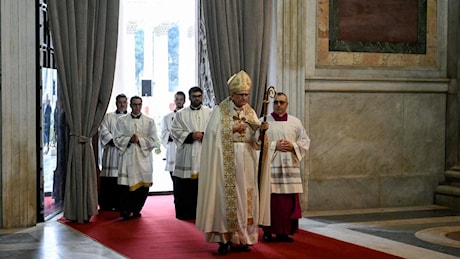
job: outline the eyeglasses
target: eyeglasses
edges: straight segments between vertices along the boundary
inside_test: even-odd
[[[275,100],[274,102],[275,106],[277,104],[283,105],[288,102],[284,101]]]

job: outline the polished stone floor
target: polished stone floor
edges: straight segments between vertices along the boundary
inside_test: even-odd
[[[460,239],[458,235],[460,231],[460,211],[435,205],[430,206],[360,210],[339,211],[331,212],[310,212],[301,221],[301,228],[313,232],[384,252],[405,258],[416,259],[433,259],[460,258]]]
[[[424,207],[394,208],[367,210],[333,211],[310,212],[299,222],[302,229],[392,254],[403,258],[434,259],[460,258],[460,211],[434,205]],[[115,259],[126,258],[86,236],[57,221],[61,215],[59,214],[52,218],[31,228],[14,230],[0,230],[0,258],[29,259],[47,258],[62,259]]]

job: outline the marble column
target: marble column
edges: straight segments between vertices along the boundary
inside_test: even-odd
[[[38,49],[36,35],[36,16],[37,4],[35,0],[0,0],[0,64],[1,78],[0,82],[1,92],[1,157],[0,186],[2,197],[0,206],[1,228],[12,228],[27,227],[35,225],[37,221],[37,178],[39,170],[38,163],[38,151],[40,147],[39,124],[41,115],[40,108],[39,87],[37,72],[37,53]]]

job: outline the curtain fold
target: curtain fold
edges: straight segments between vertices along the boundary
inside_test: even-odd
[[[262,107],[267,78],[270,40],[272,21],[272,16],[273,0],[201,0],[200,5],[202,9],[204,22],[206,31],[206,40],[209,60],[209,64],[214,91],[217,103],[220,103],[229,93],[226,82],[231,75],[243,69],[249,74],[253,82],[249,104],[257,111],[261,111]]]
[[[110,99],[113,85],[116,55],[118,32],[119,0],[49,0],[48,6],[51,31],[53,39],[56,61],[62,94],[62,104],[65,112],[67,125],[70,133],[68,146],[69,150],[67,161],[66,182],[64,200],[64,218],[81,223],[88,222],[92,215],[98,214],[97,179],[95,162],[91,139],[96,133],[108,106]]]

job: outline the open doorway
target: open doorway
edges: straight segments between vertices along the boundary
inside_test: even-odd
[[[115,111],[115,96],[121,93],[127,94],[128,98],[134,95],[142,96],[144,101],[143,112],[153,118],[157,124],[158,134],[160,134],[160,124],[162,117],[174,109],[174,94],[178,91],[188,92],[189,88],[198,85],[197,60],[197,0],[120,0],[119,39],[115,80],[110,103],[107,112]],[[54,68],[54,49],[49,29],[47,9],[47,0],[39,0],[40,4],[39,34],[40,42],[40,63],[42,82],[40,104],[42,108],[42,124],[40,150],[41,172],[39,176],[40,188],[39,203],[43,203],[40,214],[47,219],[62,211],[62,204],[64,195],[65,165],[66,148],[65,143],[66,129],[60,129],[65,126],[63,112],[59,105],[59,84],[56,70],[47,68]],[[165,148],[162,152],[154,155],[153,185],[149,191],[155,193],[171,192],[173,187],[169,172],[165,171]],[[48,101],[51,108],[51,115],[45,119]],[[101,152],[98,157],[102,159]]]
[[[142,96],[143,100],[143,113],[154,119],[157,126],[158,136],[161,130],[160,124],[163,117],[175,109],[174,94],[178,91],[188,92],[191,87],[198,85],[197,60],[197,21],[197,0],[120,0],[119,36],[117,54],[117,60],[112,97],[107,111],[112,112],[116,110],[115,97],[122,92],[129,98],[135,95]],[[153,155],[154,167],[153,184],[149,191],[153,193],[172,192],[172,183],[169,171],[165,171],[165,148],[162,146],[162,153]]]
[[[60,140],[62,127],[60,118],[62,109],[59,108],[57,70],[49,68],[41,68],[42,104],[42,150],[43,174],[43,194],[44,202],[43,211],[44,219],[49,219],[62,211],[63,195],[59,193],[63,186],[63,185],[60,181],[58,167],[58,161],[63,154],[58,157],[58,145],[60,148],[63,144]]]

